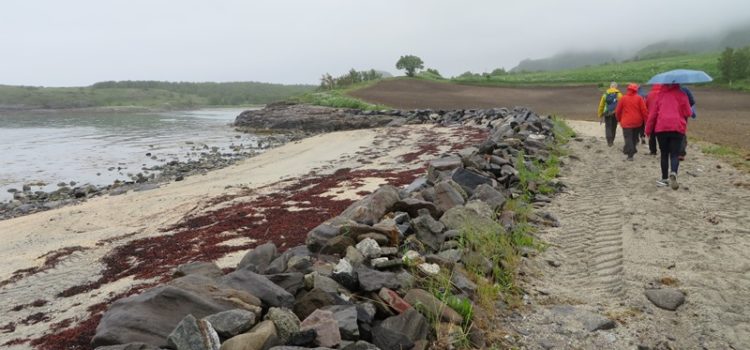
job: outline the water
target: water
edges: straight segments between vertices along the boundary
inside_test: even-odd
[[[0,202],[10,200],[13,196],[6,191],[12,187],[20,190],[23,184],[40,183],[31,189],[48,191],[56,189],[59,182],[75,181],[79,184],[107,185],[117,179],[128,180],[127,173],[140,173],[142,167],[148,167],[174,160],[197,159],[204,146],[217,147],[228,151],[231,145],[255,146],[256,140],[253,135],[237,132],[229,125],[243,109],[208,109],[206,110],[162,112],[158,113],[88,112],[57,111],[53,112],[0,112]],[[156,161],[145,153],[156,156]]]

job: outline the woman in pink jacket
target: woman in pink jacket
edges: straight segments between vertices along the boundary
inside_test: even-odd
[[[656,135],[661,155],[661,180],[657,181],[657,185],[662,186],[668,185],[674,190],[678,189],[677,175],[679,166],[679,157],[682,141],[685,136],[687,124],[687,118],[693,114],[687,96],[681,90],[679,84],[663,85],[657,96],[653,106],[649,111],[649,115],[646,126],[646,135]]]

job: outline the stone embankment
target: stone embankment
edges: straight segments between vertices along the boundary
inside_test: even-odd
[[[309,232],[305,244],[281,251],[272,241],[248,251],[233,271],[223,271],[212,262],[197,262],[179,266],[172,281],[113,303],[101,319],[91,344],[102,349],[192,349],[231,350],[325,348],[354,349],[413,349],[467,347],[482,348],[493,343],[487,328],[475,320],[487,296],[496,298],[501,277],[514,273],[500,256],[485,256],[476,235],[484,234],[488,244],[510,240],[509,235],[521,225],[528,225],[511,206],[522,194],[530,203],[550,201],[535,189],[543,184],[528,183],[522,173],[548,160],[554,139],[554,121],[525,109],[499,109],[443,111],[391,111],[369,112],[305,106],[275,106],[262,111],[245,112],[237,118],[237,125],[258,129],[300,129],[311,132],[412,123],[461,123],[491,127],[490,137],[479,145],[429,161],[428,172],[406,187],[383,186]],[[543,217],[531,214],[539,223],[556,224],[551,214]]]

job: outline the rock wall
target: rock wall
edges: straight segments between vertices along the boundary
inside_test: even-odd
[[[118,301],[104,314],[91,344],[107,349],[219,349],[226,350],[324,348],[355,349],[427,349],[437,340],[452,336],[470,321],[421,286],[418,280],[445,272],[451,276],[452,294],[475,300],[478,288],[464,268],[470,265],[488,280],[493,278],[494,261],[459,242],[467,223],[487,228],[499,235],[509,233],[515,225],[514,212],[505,209],[506,200],[519,194],[519,172],[513,165],[521,152],[530,166],[533,160],[547,160],[554,137],[552,120],[522,108],[512,110],[500,109],[477,111],[400,111],[388,113],[391,126],[400,123],[451,122],[486,125],[493,129],[489,138],[477,146],[430,161],[427,173],[404,188],[386,185],[354,203],[340,214],[310,231],[305,244],[280,252],[274,243],[265,243],[246,253],[234,271],[224,274],[214,263],[202,262],[180,266],[176,272],[177,278],[166,284]],[[264,115],[250,124],[284,128],[293,125],[265,119],[312,107],[286,106],[284,113],[275,105],[266,112],[240,115],[237,120]],[[364,125],[353,122],[339,123],[339,119],[378,116],[369,121],[376,123],[384,122],[386,114],[358,111],[339,112],[330,118],[335,124],[316,124],[325,127]],[[474,326],[469,335],[471,347],[485,347],[482,330]],[[549,201],[547,197],[536,193],[531,201]],[[328,118],[315,106],[316,118]],[[548,215],[545,220],[554,225],[554,218]]]

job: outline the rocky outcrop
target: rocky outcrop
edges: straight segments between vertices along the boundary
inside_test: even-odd
[[[274,243],[263,244],[248,252],[233,272],[218,276],[215,268],[204,264],[178,267],[182,277],[168,284],[116,302],[105,314],[95,336],[95,345],[122,344],[137,342],[166,347],[167,337],[188,314],[211,325],[222,338],[221,349],[266,349],[279,344],[278,350],[303,348],[387,349],[427,348],[436,336],[455,336],[457,330],[471,321],[470,315],[453,309],[447,294],[464,297],[469,304],[479,289],[465,271],[472,271],[478,279],[492,282],[493,272],[506,267],[461,242],[463,230],[472,225],[485,227],[498,236],[510,232],[516,223],[513,213],[505,208],[506,199],[519,195],[519,173],[513,166],[521,156],[532,167],[535,160],[544,161],[549,154],[546,145],[553,140],[552,122],[525,109],[480,111],[412,112],[389,112],[382,115],[402,118],[411,122],[445,122],[482,123],[492,128],[491,136],[479,146],[448,154],[429,163],[427,174],[405,188],[383,186],[309,232],[305,245],[280,251]],[[449,274],[451,283],[440,293],[429,291],[419,283],[441,273]],[[291,113],[301,106],[270,106],[272,113]],[[197,334],[181,337],[202,341],[209,332]],[[377,112],[355,111],[356,116],[378,116]],[[319,118],[326,114],[316,109]]]

